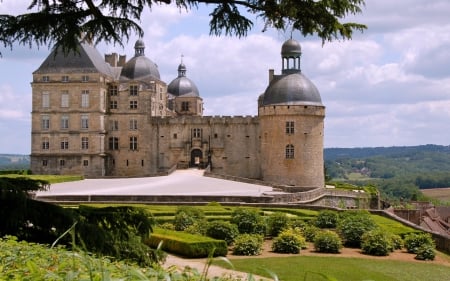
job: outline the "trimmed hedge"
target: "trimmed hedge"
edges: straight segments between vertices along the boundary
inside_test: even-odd
[[[223,240],[218,240],[207,237],[163,229],[155,229],[155,230],[145,242],[149,246],[153,248],[157,248],[160,242],[163,241],[161,249],[170,253],[177,254],[189,258],[200,258],[207,257],[211,254],[211,250],[214,249],[213,256],[226,256],[228,250],[227,247],[227,243]]]

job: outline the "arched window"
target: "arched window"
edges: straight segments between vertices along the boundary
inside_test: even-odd
[[[286,159],[294,159],[294,146],[292,144],[288,144],[287,146],[286,144],[285,153]]]

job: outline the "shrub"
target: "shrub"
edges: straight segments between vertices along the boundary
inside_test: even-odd
[[[319,231],[316,235],[314,241],[314,247],[317,252],[326,253],[339,253],[341,248],[342,248],[342,243],[340,238],[337,233],[334,232],[329,230],[322,230],[324,231]]]
[[[206,235],[207,225],[207,221],[203,219],[201,220],[195,221],[195,222],[184,229],[184,231],[191,234]]]
[[[233,254],[238,255],[243,255],[248,256],[257,255],[261,254],[262,250],[263,240],[263,236],[262,236],[258,234],[250,234],[244,233],[246,234],[241,234],[237,236],[234,243]]]
[[[417,249],[417,254],[415,258],[415,259],[420,260],[434,260],[436,254],[434,248],[434,246],[426,244],[424,244]]]
[[[289,219],[285,213],[280,212],[276,212],[269,215],[269,216],[267,220],[267,226],[270,236],[276,237],[282,230],[288,227]]]
[[[369,255],[380,256],[385,256],[389,255],[389,253],[393,251],[392,235],[382,230],[376,229],[378,230],[373,230],[363,234],[361,244],[362,252]]]
[[[401,236],[395,234],[391,234],[391,238],[392,244],[394,250],[398,250],[402,249],[404,244],[402,239]]]
[[[417,254],[419,250],[422,246],[429,246],[433,248],[435,247],[434,242],[430,234],[428,233],[412,233],[408,235],[407,235],[404,240],[405,246],[408,252],[411,253]]]
[[[233,211],[231,218],[231,222],[237,225],[238,229],[241,234],[245,233],[252,234],[258,234],[265,235],[265,224],[263,218],[260,214],[259,209],[254,208],[250,209],[244,208],[238,208]]]
[[[204,219],[204,213],[199,209],[194,207],[188,206],[182,206],[177,208],[175,215],[174,222],[175,230],[182,231],[189,227],[189,226],[194,224],[195,222],[199,220]]]
[[[344,245],[350,247],[360,247],[361,243],[361,238],[363,234],[369,231],[373,230],[377,228],[376,224],[367,212],[347,212],[350,213],[346,215],[338,222],[338,230],[344,241]]]
[[[309,242],[313,242],[317,234],[318,232],[319,234],[320,229],[313,225],[308,225],[304,225],[300,230],[308,243]]]
[[[173,223],[166,222],[158,226],[161,227],[159,228],[170,230],[175,230],[175,227]]]
[[[233,243],[235,238],[239,235],[239,231],[236,225],[226,221],[212,221],[207,225],[206,234],[208,236],[216,239],[225,240],[227,243],[229,245]]]
[[[306,243],[305,239],[300,232],[293,229],[286,229],[281,232],[274,240],[272,246],[272,250],[277,253],[287,253],[296,254],[300,253],[301,249],[306,247]]]
[[[315,221],[315,226],[319,227],[320,228],[335,228],[337,225],[338,219],[338,215],[335,211],[327,210],[323,210],[325,211],[320,211]]]

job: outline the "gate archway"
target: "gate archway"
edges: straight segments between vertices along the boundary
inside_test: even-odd
[[[191,157],[190,166],[193,167],[200,167],[202,164],[203,153],[202,152],[200,149],[193,149],[191,152]]]

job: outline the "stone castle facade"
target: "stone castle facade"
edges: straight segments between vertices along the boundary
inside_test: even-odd
[[[311,81],[302,74],[300,67],[301,47],[295,40],[289,39],[281,47],[282,72],[279,76],[269,69],[269,85],[257,102],[259,116],[235,117],[203,116],[203,101],[194,82],[186,77],[186,67],[182,61],[178,68],[178,77],[168,84],[161,80],[157,65],[145,56],[145,47],[142,39],[135,43],[135,56],[129,60],[114,53],[102,57],[93,46],[85,42],[80,43],[78,52],[66,55],[60,50],[54,50],[33,74],[32,91],[32,141],[31,169],[34,174],[81,174],[87,177],[141,177],[167,174],[177,168],[197,167],[204,168],[208,166],[213,173],[260,180],[294,187],[311,188],[324,187],[323,139],[325,110],[318,91]]]

